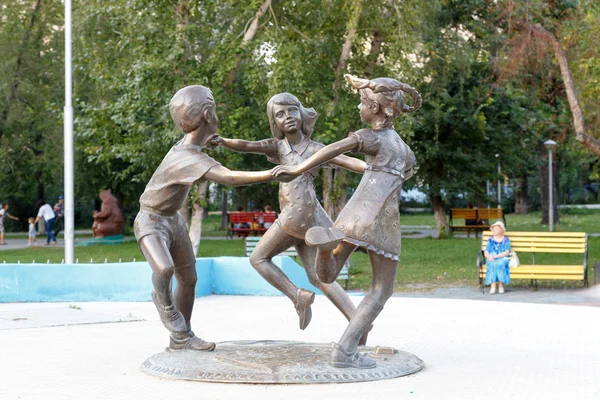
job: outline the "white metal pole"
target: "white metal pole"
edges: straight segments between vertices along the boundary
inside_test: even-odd
[[[500,179],[501,175],[501,169],[499,161],[498,160],[497,169],[497,175],[498,173],[497,182],[497,196],[498,208],[502,208],[501,203],[501,183]]]
[[[64,198],[65,202],[64,217],[65,259],[65,263],[70,264],[74,263],[74,173],[73,136],[73,119],[72,96],[72,4],[72,0],[65,0],[65,95],[64,118]]]
[[[549,191],[548,195],[549,201],[549,232],[553,232],[553,216],[554,212],[553,207],[553,183],[552,160],[552,149],[549,149],[548,155],[549,157]]]

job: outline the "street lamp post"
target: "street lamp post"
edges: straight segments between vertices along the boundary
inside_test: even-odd
[[[64,217],[65,263],[70,264],[74,262],[74,179],[73,128],[72,87],[72,0],[65,0],[64,4],[65,10],[65,94],[64,117],[64,198],[65,202]]]
[[[548,191],[549,209],[548,213],[549,219],[549,232],[553,232],[554,222],[553,192],[553,168],[552,164],[553,154],[553,150],[557,144],[554,140],[549,140],[543,143],[548,151],[548,169],[549,167],[548,176],[548,187],[549,187]]]
[[[500,184],[501,169],[499,159],[500,154],[496,154],[495,156],[497,160],[497,197],[498,209],[502,208],[501,203],[501,182]]]

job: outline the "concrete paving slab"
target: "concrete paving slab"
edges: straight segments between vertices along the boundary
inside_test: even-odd
[[[122,312],[118,313],[99,309],[89,308],[83,303],[80,305],[72,303],[23,303],[19,304],[11,303],[4,303],[0,305],[0,330],[11,329],[20,329],[66,325],[74,325],[104,323],[139,321],[143,319],[135,316],[131,313]]]
[[[21,399],[262,399],[412,399],[572,399],[583,400],[600,398],[600,348],[595,334],[600,330],[600,309],[593,307],[464,300],[393,297],[387,304],[369,337],[369,345],[387,345],[413,353],[424,360],[426,368],[417,374],[394,380],[354,384],[291,386],[216,384],[161,379],[144,374],[138,369],[147,357],[162,350],[169,340],[166,332],[156,317],[152,303],[84,303],[87,309],[110,314],[129,313],[153,319],[123,324],[99,324],[47,327],[0,331],[0,399]],[[337,340],[346,325],[344,318],[322,295],[316,298],[311,325],[303,332],[297,328],[297,316],[290,301],[282,297],[209,296],[197,299],[194,312],[194,331],[206,339],[215,341],[277,339],[325,343]]]

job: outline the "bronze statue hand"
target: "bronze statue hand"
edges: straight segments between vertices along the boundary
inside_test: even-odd
[[[215,148],[217,147],[223,143],[223,139],[218,135],[215,135],[214,137],[210,139],[209,143],[209,147],[211,148]]]
[[[279,165],[272,169],[271,172],[274,177],[278,177],[281,175],[292,175],[293,177],[294,178],[301,173],[298,169],[297,167],[281,165]]]
[[[282,175],[274,176],[274,180],[278,181],[279,182],[286,183],[290,182],[296,178],[298,176],[296,175],[284,174],[280,174]]]

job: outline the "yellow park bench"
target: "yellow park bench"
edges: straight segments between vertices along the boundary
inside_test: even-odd
[[[478,233],[490,229],[490,224],[498,220],[502,220],[506,226],[506,220],[503,208],[450,208],[449,222],[452,232],[457,231],[467,231],[468,238],[472,229],[475,233],[475,237],[478,237]],[[464,221],[463,225],[459,224],[458,220]]]
[[[579,280],[583,281],[584,286],[588,286],[587,266],[588,262],[587,245],[587,236],[585,232],[506,232],[505,236],[509,238],[511,243],[511,250],[515,251],[519,257],[521,264],[518,268],[510,268],[510,279],[529,279],[534,287],[537,287],[537,280]],[[536,253],[577,254],[582,254],[582,261],[568,264],[536,264],[535,257]],[[489,231],[483,231],[481,246],[477,259],[479,281],[482,289],[485,283],[486,268],[484,252],[489,238],[493,234]],[[531,265],[526,258],[527,252],[532,254]]]

